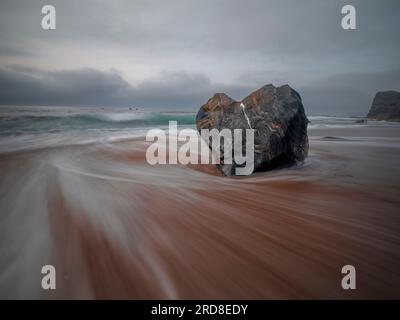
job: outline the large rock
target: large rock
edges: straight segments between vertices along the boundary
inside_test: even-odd
[[[300,95],[288,85],[277,87],[269,84],[252,93],[241,101],[235,101],[223,93],[217,93],[204,104],[197,113],[196,120],[197,130],[215,128],[219,130],[226,129],[255,129],[254,136],[254,170],[266,170],[275,168],[282,165],[304,160],[308,153],[308,145],[307,128],[308,120],[305,114]],[[221,164],[217,166],[226,175],[234,175],[236,164],[223,164],[223,153],[221,150]],[[245,140],[242,145],[245,149]]]
[[[379,92],[376,94],[369,112],[367,116],[369,119],[384,120],[400,121],[400,92],[394,91],[385,91],[383,92]]]

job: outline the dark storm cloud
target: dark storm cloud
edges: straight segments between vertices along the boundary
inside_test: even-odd
[[[214,83],[206,76],[199,74],[191,75],[185,72],[161,72],[158,77],[144,81],[135,86],[130,84],[115,70],[104,72],[92,69],[87,69],[52,71],[43,71],[28,67],[15,65],[0,69],[0,104],[7,105],[45,105],[68,106],[132,106],[156,108],[162,107],[171,109],[176,108],[193,111],[205,102],[213,94],[217,92],[225,92],[235,99],[242,99],[252,91],[259,86],[230,85]],[[301,95],[308,115],[319,113],[330,115],[336,114],[345,115],[363,115],[368,111],[375,93],[380,90],[395,90],[400,88],[400,69],[386,72],[338,74],[303,87],[297,88]]]
[[[103,72],[91,69],[85,69],[70,71],[55,71],[47,72],[32,68],[17,66],[0,69],[0,103],[11,105],[87,105],[112,105],[113,101],[121,102],[129,91],[130,85],[121,78],[121,76],[114,72]]]
[[[215,92],[225,92],[233,97],[238,99],[243,97],[249,93],[252,88],[244,85],[229,85],[211,82],[209,78],[200,74],[191,75],[182,71],[180,72],[162,72],[159,77],[154,79],[145,81],[134,87],[135,97],[138,102],[143,105],[162,106],[166,106],[170,108],[174,106],[191,110],[196,110],[210,98]]]
[[[57,30],[48,32],[40,28],[41,6],[49,3],[43,0],[1,0],[0,5],[0,28],[1,104],[90,105],[135,105],[171,108],[195,108],[216,91],[224,91],[238,99],[266,83],[284,84],[288,83],[300,91],[310,112],[335,114],[350,111],[358,112],[369,108],[371,98],[377,90],[398,89],[397,75],[399,70],[400,32],[400,0],[307,1],[289,0],[221,0],[209,1],[175,0],[164,1],[144,0],[118,0],[114,1],[88,0],[50,1],[57,9]],[[341,6],[351,3],[357,10],[357,31],[346,31],[340,28]],[[9,68],[10,63],[36,68],[23,72],[14,67]],[[99,70],[116,70],[107,72]]]
[[[33,68],[15,65],[0,69],[0,105],[34,105],[67,106],[135,106],[156,108],[160,106],[170,108],[179,108],[189,110],[195,110],[209,98],[210,93],[224,91],[240,97],[248,93],[250,88],[242,86],[211,83],[209,78],[202,75],[189,75],[184,72],[162,72],[159,77],[142,82],[134,87],[127,82],[115,71],[104,72],[92,69],[83,69],[63,71],[43,71]]]

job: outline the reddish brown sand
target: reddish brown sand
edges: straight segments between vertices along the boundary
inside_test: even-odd
[[[361,178],[348,160],[350,149],[352,161],[360,161],[366,151],[378,156],[382,152],[389,152],[383,147],[358,147],[359,153],[345,143],[327,146],[317,141],[311,143],[310,166],[258,173],[251,177],[237,178],[222,177],[213,165],[186,166],[178,165],[149,166],[145,161],[143,144],[122,143],[113,149],[94,147],[75,153],[69,149],[55,155],[47,151],[33,157],[48,164],[42,177],[47,195],[48,238],[51,244],[43,260],[57,267],[57,289],[43,297],[50,298],[158,298],[211,299],[322,298],[400,298],[400,195],[397,175],[393,179],[375,180],[374,175],[363,174]],[[343,290],[341,286],[341,267],[349,264],[355,266],[357,273],[357,290]],[[27,163],[23,155],[4,157],[1,162],[2,170],[12,170],[19,163]],[[388,146],[392,153],[399,153]],[[40,297],[40,291],[32,296]]]
[[[222,298],[226,299],[267,298],[380,298],[399,297],[400,274],[399,270],[398,229],[388,230],[388,224],[398,223],[391,202],[376,208],[377,196],[348,189],[336,189],[313,183],[287,182],[248,188],[227,195],[215,194],[213,190],[200,192],[203,202],[173,203],[166,195],[158,195],[155,190],[145,198],[148,190],[142,193],[148,204],[144,212],[146,219],[152,220],[148,236],[143,240],[147,249],[151,251],[171,284],[162,284],[162,279],[142,261],[140,248],[122,248],[105,234],[83,219],[73,218],[61,199],[54,196],[50,213],[57,216],[54,226],[55,237],[59,240],[58,269],[68,273],[69,277],[61,280],[62,291],[54,296],[72,298],[81,296],[82,292],[90,291],[94,298],[184,298],[191,299]],[[356,265],[358,290],[345,292],[340,286],[342,266],[348,264]],[[88,277],[83,282],[91,288],[81,288],[80,278],[83,270]],[[298,204],[289,206],[286,202],[300,199]],[[248,205],[248,197],[252,198],[252,204]],[[377,214],[382,215],[377,219],[373,217]],[[389,232],[381,232],[386,227]]]

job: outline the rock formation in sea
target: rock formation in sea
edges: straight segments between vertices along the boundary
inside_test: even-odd
[[[197,129],[231,129],[254,129],[254,170],[256,171],[272,169],[284,165],[302,161],[308,156],[308,143],[307,130],[308,120],[306,116],[300,95],[288,85],[277,87],[269,84],[255,91],[241,101],[236,101],[223,93],[217,93],[204,104],[197,113],[196,120]],[[221,163],[217,167],[226,175],[234,175],[237,164],[233,160],[233,164],[223,164],[223,154],[221,150]],[[245,139],[243,139],[242,146],[245,151]]]
[[[383,120],[400,121],[400,92],[394,91],[381,91],[376,94],[369,112],[367,116],[369,119]]]

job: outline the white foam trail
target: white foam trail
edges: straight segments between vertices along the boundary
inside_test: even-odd
[[[41,298],[45,293],[40,286],[40,280],[34,275],[41,275],[41,269],[44,263],[49,261],[51,244],[48,220],[47,197],[46,167],[43,163],[36,165],[25,163],[23,171],[19,170],[18,166],[10,165],[2,175],[0,182],[0,232],[1,236],[0,247],[0,299],[26,299]],[[36,158],[32,162],[37,164]]]
[[[247,114],[245,110],[245,107],[243,103],[241,103],[240,106],[241,106],[246,119],[248,123],[250,129],[252,129],[250,122],[250,121]]]

